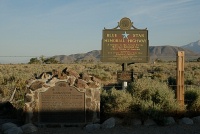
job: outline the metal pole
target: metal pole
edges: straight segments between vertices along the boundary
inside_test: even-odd
[[[127,87],[127,83],[128,82],[124,81],[122,83],[122,88],[124,91]],[[122,71],[126,71],[127,69],[127,63],[123,63],[122,66]]]

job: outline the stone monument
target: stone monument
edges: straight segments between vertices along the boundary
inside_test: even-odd
[[[32,123],[39,126],[52,125],[82,125],[99,121],[100,117],[100,81],[96,78],[92,76],[85,74],[80,75],[74,71],[66,68],[60,74],[58,70],[56,74],[54,72],[42,73],[38,78],[28,81],[27,88],[27,93],[25,97],[25,104],[24,111],[25,115],[26,123]]]

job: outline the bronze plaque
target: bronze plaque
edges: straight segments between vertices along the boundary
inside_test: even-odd
[[[85,93],[81,92],[79,92],[76,88],[69,86],[67,82],[57,82],[55,86],[48,89],[47,91],[39,93],[39,122],[42,123],[61,123],[74,124],[85,123]]]
[[[125,81],[129,82],[133,81],[133,72],[129,71],[118,71],[117,74],[117,80],[120,81]]]
[[[133,29],[131,30],[111,29],[104,29],[103,32],[102,46],[101,59],[102,62],[106,62],[125,63],[145,63],[149,61],[149,49],[148,34],[148,30],[144,29],[144,30]]]

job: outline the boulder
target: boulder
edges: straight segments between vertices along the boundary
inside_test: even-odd
[[[77,79],[75,83],[75,85],[77,88],[81,88],[84,89],[88,88],[87,82],[81,79]]]
[[[23,134],[23,132],[20,127],[13,127],[3,132],[3,134]]]
[[[4,134],[22,134],[23,132],[20,127],[19,128],[16,124],[12,123],[8,122],[10,123],[6,123],[2,125],[1,129],[3,133]]]
[[[1,129],[3,131],[5,131],[13,127],[17,127],[17,125],[13,123],[9,122],[7,123],[2,124]]]
[[[148,119],[144,121],[144,125],[146,126],[150,126],[157,125],[155,121],[151,119]]]
[[[29,124],[26,124],[22,126],[21,127],[22,131],[25,133],[29,133],[36,132],[38,129],[36,126],[31,123],[27,123]]]
[[[94,82],[89,82],[88,84],[89,88],[98,88],[99,86]]]
[[[193,124],[193,120],[189,118],[185,117],[179,120],[179,124],[181,124],[192,125]]]
[[[33,82],[29,88],[33,91],[34,91],[38,89],[43,87],[44,82],[40,81],[36,81],[34,82]]]
[[[62,72],[67,75],[70,76],[76,76],[74,77],[78,78],[81,76],[74,70],[68,69],[66,66],[65,70],[64,68]]]
[[[86,73],[81,73],[80,76],[80,78],[88,82],[90,82],[91,81],[91,77]]]
[[[131,125],[135,126],[142,125],[142,121],[139,119],[132,119],[131,121]]]
[[[196,116],[198,117],[193,117],[192,119],[194,123],[199,124],[200,124],[200,116]]]
[[[116,117],[115,118],[115,125],[122,125],[124,120],[120,118]]]
[[[103,129],[116,127],[115,126],[115,118],[112,117],[108,119],[101,124],[101,128]]]
[[[95,130],[100,129],[100,126],[102,125],[98,124],[89,124],[85,126],[85,129],[87,132],[91,132]]]
[[[165,120],[164,125],[172,125],[176,123],[173,117],[166,117]]]

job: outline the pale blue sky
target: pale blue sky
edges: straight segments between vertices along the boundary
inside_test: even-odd
[[[102,29],[105,27],[109,29],[116,27],[118,22],[124,17],[130,18],[134,24],[134,26],[141,29],[146,28],[149,30],[149,46],[165,45],[180,46],[185,45],[200,39],[200,0],[0,0],[0,56],[40,56],[68,55],[78,53],[83,53],[94,50],[101,50]],[[1,63],[3,58],[1,57],[0,62]]]

